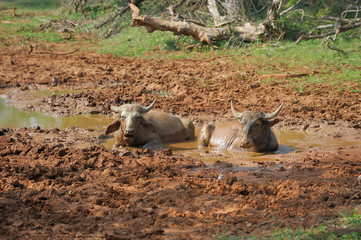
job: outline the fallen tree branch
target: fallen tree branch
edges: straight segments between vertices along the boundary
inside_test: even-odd
[[[353,24],[361,21],[361,18],[349,19],[344,18],[340,18],[328,16],[323,16],[322,19],[327,20],[335,21],[339,22],[343,24]]]
[[[208,45],[213,46],[212,41],[216,41],[230,38],[230,32],[229,28],[212,28],[204,27],[194,23],[185,21],[179,21],[177,22],[158,19],[145,15],[139,17],[139,8],[131,3],[130,7],[133,12],[132,15],[132,26],[144,26],[147,28],[147,32],[151,33],[157,30],[164,31],[170,31],[177,35],[185,35],[194,37],[202,42],[206,42]]]
[[[80,48],[78,48],[70,52],[64,53],[58,53],[47,51],[41,51],[35,53],[39,54],[47,54],[62,55],[66,55],[74,53],[80,50]],[[30,54],[32,50],[28,53],[29,54]]]
[[[326,45],[329,49],[337,51],[342,53],[346,53],[344,51],[333,46],[330,46],[330,41],[328,41],[328,43]]]
[[[351,201],[355,199],[360,199],[361,197],[361,191],[358,192],[354,194],[354,195],[350,197],[346,203],[346,205],[350,204]]]
[[[297,2],[287,9],[283,11],[279,14],[281,16],[289,12],[295,8],[297,4],[301,2],[301,0],[298,0]]]
[[[346,19],[331,17],[324,17],[324,19],[337,21],[341,24],[337,24],[334,30],[322,34],[316,35],[303,35],[298,38],[296,42],[296,44],[300,42],[302,40],[316,39],[323,38],[333,35],[335,35],[334,39],[332,40],[335,40],[338,34],[349,30],[357,28],[361,26],[361,19]]]
[[[97,29],[98,29],[107,24],[114,21],[117,17],[122,15],[123,14],[129,9],[129,5],[126,6],[122,8],[117,8],[119,11],[115,14],[113,16],[109,17],[109,19],[101,23],[94,27]]]
[[[76,32],[75,28],[79,27],[79,25],[67,19],[55,19],[48,21],[49,20],[40,19],[40,21],[44,22],[39,25],[40,30],[43,30],[52,27],[52,26],[56,28],[58,32]]]
[[[282,74],[271,74],[259,75],[259,78],[263,79],[266,78],[275,78],[280,79],[289,78],[302,77],[312,75],[316,73],[317,72],[312,72],[314,73],[308,73],[292,74],[288,73]]]
[[[17,8],[16,9],[16,5],[13,5],[15,6],[11,9],[0,11],[0,13],[2,13],[11,12],[13,17],[14,17],[16,16],[16,12],[15,12]]]
[[[223,20],[223,19],[218,10],[217,5],[215,0],[208,0],[208,7],[209,11],[211,14],[213,18],[214,22],[215,26],[216,25],[220,24]]]
[[[186,0],[180,0],[180,1],[176,3],[169,6],[168,9],[170,12],[173,18],[177,17],[177,15],[179,15],[176,10],[178,7],[182,5],[185,1]]]

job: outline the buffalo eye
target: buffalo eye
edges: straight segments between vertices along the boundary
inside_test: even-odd
[[[261,126],[261,122],[257,121],[258,122],[255,122],[254,126],[258,128],[262,127]]]

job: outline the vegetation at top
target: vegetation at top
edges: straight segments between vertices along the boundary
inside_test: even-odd
[[[132,18],[130,9],[117,17],[113,16],[129,3],[124,0],[82,1],[88,3],[82,6],[69,4],[70,0],[1,0],[0,5],[1,10],[12,9],[16,3],[16,17],[12,16],[11,12],[0,12],[0,46],[16,44],[23,46],[27,46],[41,42],[67,43],[71,50],[75,44],[85,50],[89,49],[103,53],[109,53],[119,56],[154,58],[204,58],[222,56],[229,56],[234,61],[242,64],[251,63],[258,67],[257,73],[261,75],[267,75],[287,73],[296,74],[305,72],[312,73],[305,76],[295,77],[286,80],[278,80],[271,76],[264,80],[264,84],[282,83],[291,87],[300,94],[315,90],[314,85],[325,84],[333,86],[334,90],[341,94],[346,91],[359,93],[361,88],[361,70],[360,66],[361,58],[361,30],[358,28],[340,33],[335,40],[328,43],[333,47],[342,51],[333,50],[327,47],[322,38],[294,43],[304,33],[321,31],[314,28],[325,23],[321,16],[330,16],[339,17],[345,10],[345,1],[335,1],[321,0],[312,5],[312,1],[302,1],[296,6],[294,11],[284,15],[274,22],[284,33],[281,39],[280,36],[261,39],[249,43],[235,37],[217,42],[212,47],[189,36],[177,36],[168,31],[156,31],[148,34],[145,27],[131,27]],[[168,14],[169,1],[139,0],[135,2],[140,10],[140,15],[147,15],[167,20]],[[269,4],[271,0],[253,1],[254,6],[245,4],[243,19],[250,20],[255,23],[260,23],[267,15],[265,4]],[[186,0],[191,4],[184,4],[176,11],[185,16],[199,3],[207,1]],[[211,14],[201,18],[207,26],[213,26]],[[284,10],[298,1],[291,0],[284,4]],[[198,15],[207,11],[207,4],[199,8]],[[359,17],[351,11],[346,17],[351,18]],[[73,27],[63,31],[67,22]],[[243,1],[248,4],[252,2]]]

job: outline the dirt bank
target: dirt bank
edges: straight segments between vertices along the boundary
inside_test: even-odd
[[[355,194],[361,191],[356,179],[361,172],[360,151],[361,103],[359,94],[350,92],[341,94],[331,91],[332,85],[313,85],[314,92],[296,93],[292,87],[275,82],[265,85],[255,71],[260,66],[237,64],[224,57],[202,60],[189,59],[175,60],[156,60],[120,58],[88,52],[77,52],[70,55],[28,54],[28,48],[14,47],[1,47],[0,83],[1,93],[12,99],[11,104],[24,110],[42,111],[54,116],[68,116],[80,114],[110,114],[110,106],[134,101],[146,105],[157,99],[155,109],[178,114],[192,119],[198,126],[205,122],[214,121],[223,122],[233,120],[230,109],[230,98],[235,101],[237,110],[254,109],[271,112],[283,101],[284,107],[280,114],[282,122],[276,125],[277,129],[294,129],[312,132],[316,137],[356,141],[352,146],[334,147],[315,147],[286,154],[272,154],[272,161],[265,161],[260,157],[238,166],[226,161],[204,164],[200,158],[192,158],[174,154],[168,149],[158,152],[133,149],[113,152],[100,145],[106,140],[101,131],[82,128],[53,129],[25,128],[0,130],[0,237],[7,238],[29,237],[39,239],[55,238],[156,239],[210,239],[225,233],[239,236],[268,232],[280,227],[308,227],[321,221],[325,222],[346,209],[354,209],[361,201]],[[40,89],[59,91],[56,95],[33,94]],[[60,81],[59,86],[52,86],[50,74],[57,76]],[[49,47],[56,52],[65,51],[60,44]]]

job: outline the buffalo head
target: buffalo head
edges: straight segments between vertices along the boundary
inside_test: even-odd
[[[136,138],[137,131],[143,119],[142,114],[149,112],[153,108],[155,104],[156,100],[154,100],[149,106],[145,107],[135,104],[125,104],[119,107],[111,106],[111,109],[115,112],[120,114],[117,120],[107,127],[106,134],[116,131],[120,129],[117,137],[119,142],[120,142],[127,146],[131,146],[134,142]]]
[[[233,115],[238,119],[242,127],[240,133],[239,131],[241,141],[240,142],[240,148],[253,148],[257,151],[272,151],[278,149],[278,144],[276,139],[270,128],[274,125],[280,121],[278,119],[274,119],[279,113],[283,105],[283,103],[279,106],[277,110],[272,113],[266,113],[259,111],[245,111],[241,113],[237,112],[234,107],[231,100],[231,107]]]

